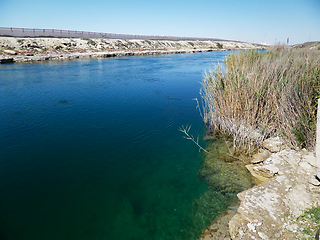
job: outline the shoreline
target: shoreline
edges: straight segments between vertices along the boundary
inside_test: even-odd
[[[141,50],[133,51],[125,51],[103,52],[90,52],[92,51],[84,52],[53,52],[41,54],[27,55],[22,55],[18,54],[13,57],[9,55],[6,57],[0,58],[0,63],[4,64],[7,63],[35,62],[53,60],[62,60],[86,58],[106,58],[141,55],[143,56],[152,55],[156,55],[179,54],[186,54],[204,52],[208,52],[217,51],[219,50],[205,49],[199,49],[195,50],[147,50],[139,51]],[[226,51],[225,49],[221,51]]]
[[[316,180],[315,176],[316,160],[315,151],[299,150],[292,150],[287,146],[277,137],[265,140],[263,144],[264,149],[252,156],[251,161],[246,167],[252,176],[258,180],[259,184],[255,185],[251,188],[237,194],[239,201],[234,204],[218,216],[213,221],[203,232],[198,240],[204,240],[223,239],[227,240],[246,239],[288,239],[303,238],[307,239],[311,237],[320,226],[314,222],[306,213],[311,209],[320,207],[320,182]]]
[[[228,223],[229,233],[228,239],[313,239],[319,228],[320,196],[320,181],[316,174],[318,167],[319,156],[315,154],[315,146],[318,153],[319,147],[319,137],[316,133],[320,126],[318,92],[320,79],[318,74],[320,61],[316,45],[306,45],[303,49],[285,46],[276,46],[265,53],[252,52],[239,52],[228,56],[225,61],[227,72],[223,72],[219,69],[211,72],[203,81],[204,97],[206,112],[204,119],[212,132],[216,131],[233,139],[233,147],[231,155],[253,155],[246,167],[253,177],[259,180],[259,184],[236,195],[241,202],[236,214]],[[212,235],[205,239],[216,239]]]
[[[53,60],[61,60],[83,58],[103,58],[142,55],[176,54],[220,51],[239,50],[258,49],[266,49],[267,46],[255,44],[224,41],[195,41],[151,40],[141,40],[111,39],[92,39],[88,38],[84,39],[64,38],[30,38],[8,37],[0,37],[0,63],[33,62]]]

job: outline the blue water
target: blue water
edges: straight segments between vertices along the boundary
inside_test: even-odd
[[[145,57],[140,56],[105,59],[92,59],[6,65],[0,66],[0,227],[0,239],[7,240],[110,239],[197,239],[209,222],[197,214],[196,200],[203,195],[208,186],[206,182],[198,179],[197,172],[202,166],[204,155],[192,142],[183,138],[183,134],[177,130],[183,125],[192,125],[190,132],[195,136],[203,136],[205,128],[193,98],[199,98],[200,83],[205,71],[213,67],[218,61],[222,62],[227,52],[203,53],[153,56]],[[210,213],[209,219],[213,220],[215,213]]]

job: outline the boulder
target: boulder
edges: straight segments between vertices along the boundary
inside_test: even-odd
[[[240,206],[236,214],[229,222],[229,229],[230,235],[232,240],[249,239],[302,239],[306,236],[303,230],[306,225],[305,220],[297,220],[297,218],[311,208],[320,206],[320,200],[319,181],[314,177],[315,169],[312,165],[314,161],[314,156],[312,152],[284,149],[279,152],[273,154],[266,160],[261,163],[248,165],[246,166],[251,172],[259,177],[264,177],[268,180],[248,190],[242,192],[237,195],[241,202]],[[268,177],[273,175],[270,179]]]
[[[251,162],[251,163],[256,164],[262,162],[271,156],[271,152],[267,150],[260,150],[262,151],[254,155],[253,156]]]
[[[3,50],[4,53],[11,55],[17,55],[17,53],[15,51],[11,50]]]
[[[260,182],[265,182],[269,180],[273,175],[271,174],[266,170],[261,167],[260,168],[254,165],[250,164],[245,166],[254,178],[255,177]]]
[[[284,144],[279,137],[275,137],[267,139],[262,143],[262,146],[268,150],[273,153],[278,152],[284,148]]]

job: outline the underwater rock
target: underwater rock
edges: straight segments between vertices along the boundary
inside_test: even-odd
[[[222,212],[211,224],[208,228],[204,229],[203,232],[200,237],[199,240],[209,240],[209,239],[213,240],[218,240],[222,239],[227,240],[231,240],[229,232],[228,224],[231,219],[236,213],[239,206],[240,202],[239,200],[236,200],[233,204],[229,206],[227,210]]]
[[[196,208],[195,215],[200,213],[200,215],[207,216],[208,223],[211,222],[210,226],[203,230],[203,233],[200,237],[201,240],[210,239],[230,239],[228,231],[228,222],[235,213],[239,205],[231,205],[237,198],[237,193],[250,188],[253,186],[253,178],[246,168],[244,162],[238,159],[230,157],[229,150],[232,145],[232,142],[218,140],[217,138],[213,138],[212,142],[207,148],[210,153],[206,156],[203,169],[199,170],[198,173],[200,179],[204,179],[210,185],[207,190],[195,203]],[[217,216],[217,217],[212,223],[212,220]]]

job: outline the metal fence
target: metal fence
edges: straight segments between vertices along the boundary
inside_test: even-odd
[[[203,38],[185,37],[163,36],[134,35],[122,34],[107,33],[95,32],[79,31],[65,30],[49,29],[23,28],[16,28],[0,27],[0,36],[19,37],[42,37],[65,38],[95,38],[118,39],[132,39],[155,40],[172,40],[176,41],[181,40],[200,40],[205,41],[203,40],[221,41],[223,39],[209,38]]]

